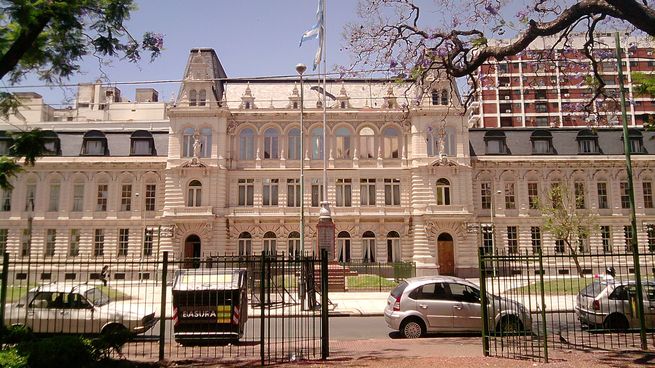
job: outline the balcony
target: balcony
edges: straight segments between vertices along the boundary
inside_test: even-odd
[[[209,206],[202,206],[198,207],[174,207],[167,211],[170,215],[174,216],[187,217],[199,217],[212,216],[214,215],[213,211],[213,207]]]

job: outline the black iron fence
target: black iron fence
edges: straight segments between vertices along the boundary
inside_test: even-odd
[[[282,256],[265,255],[250,257],[209,255],[194,259],[164,256],[162,260],[88,257],[60,258],[12,257],[5,253],[0,292],[0,319],[6,326],[19,325],[26,326],[37,334],[56,334],[65,333],[91,335],[125,333],[129,338],[119,352],[126,357],[136,359],[219,359],[255,361],[265,364],[294,360],[327,358],[329,352],[327,276],[327,258],[314,257],[290,260]]]
[[[352,261],[343,263],[334,264],[329,266],[330,287],[330,291],[391,291],[401,280],[416,276],[416,266],[414,262],[362,262]]]
[[[514,254],[479,254],[481,290],[486,292],[487,300],[483,302],[483,319],[487,322],[483,328],[483,344],[486,355],[547,361],[550,349],[598,349],[607,350],[640,349],[655,344],[655,253],[638,254],[641,277],[638,283],[633,253],[591,253],[546,255],[525,252]],[[503,312],[496,301],[505,302],[505,309],[528,311],[531,320],[518,328],[502,328]],[[638,298],[638,288],[642,291],[643,298]]]

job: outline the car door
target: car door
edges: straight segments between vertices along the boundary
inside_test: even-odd
[[[29,304],[27,308],[27,326],[31,328],[34,333],[53,333],[58,332],[56,323],[57,319],[56,310],[52,308],[54,299],[53,293],[49,292],[38,292]]]
[[[91,306],[81,294],[77,293],[69,293],[66,297],[66,305],[65,318],[63,332],[70,333],[95,333],[99,332],[93,325],[93,310]]]
[[[649,284],[643,284],[644,308],[644,312],[645,322],[646,328],[651,329],[655,327],[655,285]]]
[[[444,283],[436,282],[423,285],[417,291],[415,297],[417,309],[425,318],[428,322],[428,330],[433,331],[437,331],[452,330],[453,324],[452,315],[451,311],[454,303],[447,298],[447,292]]]
[[[452,308],[453,318],[453,329],[459,331],[482,331],[482,319],[480,299],[478,290],[466,285],[458,283],[448,283],[449,297],[454,303]]]

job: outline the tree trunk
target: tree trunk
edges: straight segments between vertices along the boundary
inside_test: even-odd
[[[42,32],[49,22],[51,18],[49,12],[43,11],[37,18],[33,24],[22,28],[20,33],[7,52],[0,57],[0,79],[2,79],[6,74],[15,69],[16,66],[25,53],[32,47],[34,42]]]
[[[565,240],[566,243],[569,249],[574,261],[579,277],[584,277],[583,271],[581,265],[580,265],[577,253],[573,247],[570,242]]]

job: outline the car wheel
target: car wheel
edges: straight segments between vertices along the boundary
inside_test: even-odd
[[[422,322],[416,319],[405,320],[402,325],[400,331],[402,335],[406,338],[410,339],[419,338],[425,333],[425,329]]]
[[[499,322],[496,330],[504,334],[512,334],[519,333],[523,330],[523,326],[520,320],[515,316],[504,316]]]
[[[625,316],[617,313],[615,313],[608,316],[605,320],[603,324],[603,328],[613,331],[626,331],[629,327],[628,321]]]

